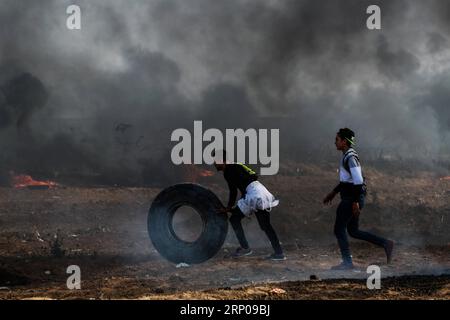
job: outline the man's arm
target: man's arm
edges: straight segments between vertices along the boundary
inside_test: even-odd
[[[341,184],[340,183],[323,199],[323,203],[326,204],[331,204],[331,203],[335,196],[339,193],[341,188]]]
[[[227,209],[231,210],[231,209],[234,205],[236,201],[237,197],[237,186],[236,186],[228,181],[227,181],[229,189],[229,199],[227,207]]]
[[[348,160],[349,167],[353,182],[352,199],[353,197],[352,211],[353,215],[357,217],[360,215],[360,211],[359,202],[360,197],[363,192],[363,185],[364,181],[360,164],[358,160],[355,156],[351,156]]]
[[[340,183],[333,189],[333,193],[338,194],[340,192],[341,188],[341,183]]]
[[[350,169],[350,173],[352,177],[353,183],[353,187],[352,194],[353,202],[359,202],[360,197],[363,192],[363,185],[364,181],[363,179],[362,172],[360,164],[358,160],[355,156],[351,156],[348,160],[348,164]]]

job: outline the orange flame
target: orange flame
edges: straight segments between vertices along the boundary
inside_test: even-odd
[[[200,176],[205,177],[210,177],[214,175],[214,172],[209,170],[200,170]]]
[[[11,179],[12,186],[17,189],[31,188],[35,187],[52,188],[57,186],[58,184],[52,181],[39,181],[35,180],[29,175],[13,175]]]
[[[198,168],[194,165],[191,165],[187,166],[186,178],[187,180],[196,183],[199,177],[210,177],[214,175],[214,172],[209,170],[200,169]]]

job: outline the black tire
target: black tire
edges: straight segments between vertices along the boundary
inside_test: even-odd
[[[228,222],[226,214],[217,213],[217,210],[223,207],[222,203],[214,193],[207,189],[199,185],[187,183],[172,186],[160,192],[153,202],[148,215],[148,230],[150,238],[156,250],[164,257],[168,260],[175,263],[185,262],[191,264],[201,263],[213,257],[221,248],[225,240],[228,230]],[[192,207],[199,213],[203,222],[203,230],[198,239],[194,242],[187,242],[180,239],[173,230],[172,222],[174,214],[178,208],[186,205]]]

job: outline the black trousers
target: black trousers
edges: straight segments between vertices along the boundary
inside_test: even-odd
[[[260,227],[265,233],[270,241],[273,248],[276,254],[282,254],[283,252],[277,235],[270,222],[270,213],[266,211],[262,210],[258,210],[255,214]],[[249,248],[249,245],[242,227],[241,221],[245,216],[237,206],[230,212],[232,213],[229,219],[241,247],[246,249]]]
[[[367,241],[378,246],[383,247],[386,245],[387,240],[371,233],[359,230],[359,217],[355,217],[352,213],[352,204],[353,202],[351,198],[343,197],[337,209],[334,231],[336,237],[339,245],[343,261],[346,263],[352,263],[352,259],[347,236],[347,231],[350,236],[354,238]],[[364,208],[364,196],[361,197],[359,201],[360,209]]]

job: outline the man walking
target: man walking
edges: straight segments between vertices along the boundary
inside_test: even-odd
[[[277,235],[270,222],[270,212],[272,208],[278,205],[278,201],[258,180],[257,174],[251,168],[239,163],[231,163],[226,161],[226,152],[222,150],[214,155],[215,159],[214,165],[218,171],[223,171],[225,180],[227,181],[229,189],[229,199],[227,207],[221,210],[222,213],[232,212],[229,219],[240,245],[233,254],[234,257],[246,256],[252,254],[252,250],[250,248],[242,227],[241,221],[244,217],[248,217],[255,214],[260,227],[265,233],[270,241],[275,252],[266,259],[277,261],[286,260]],[[238,189],[241,193],[241,197],[235,206]]]
[[[359,217],[360,213],[363,208],[366,191],[359,158],[353,147],[355,143],[355,135],[353,131],[347,128],[339,130],[335,139],[335,143],[337,150],[342,151],[343,155],[340,165],[339,172],[340,182],[338,186],[323,199],[324,204],[330,204],[336,195],[340,192],[341,201],[337,209],[334,232],[338,242],[342,257],[342,263],[332,268],[334,270],[345,270],[354,268],[347,236],[347,230],[351,237],[358,239],[367,241],[380,247],[384,248],[387,258],[387,264],[391,262],[394,243],[390,240],[385,239],[367,232],[359,230]]]

